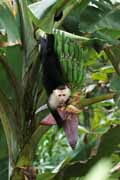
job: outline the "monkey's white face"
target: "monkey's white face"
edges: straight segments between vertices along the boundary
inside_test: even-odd
[[[68,88],[61,90],[57,89],[53,91],[55,92],[53,92],[56,97],[58,100],[60,104],[65,103],[68,99],[70,96],[70,89]]]
[[[71,94],[71,93],[70,89],[66,86],[66,88],[61,90],[62,89],[57,89],[53,90],[53,92],[50,96],[49,100],[49,104],[51,108],[56,109],[56,108],[61,106],[64,105],[64,104],[69,98]]]

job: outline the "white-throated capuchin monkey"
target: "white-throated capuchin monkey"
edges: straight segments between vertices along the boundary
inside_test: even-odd
[[[63,75],[64,74],[62,69],[60,63],[58,56],[54,49],[54,37],[52,34],[48,34],[47,37],[48,38],[41,38],[41,60],[42,64],[43,80],[43,84],[46,90],[48,97],[48,106],[59,127],[62,127],[63,121],[63,120],[57,111],[57,108],[65,104],[68,100],[70,96],[71,92],[71,91],[68,86],[67,86],[64,78]]]

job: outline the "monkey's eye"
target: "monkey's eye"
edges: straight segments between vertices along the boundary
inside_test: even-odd
[[[57,95],[60,97],[61,95],[62,94]]]
[[[65,96],[65,94],[62,95]]]

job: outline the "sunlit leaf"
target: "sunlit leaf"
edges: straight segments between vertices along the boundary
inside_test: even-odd
[[[84,179],[87,180],[95,180],[93,179],[102,180],[107,180],[109,178],[110,174],[110,170],[112,166],[111,163],[108,159],[104,159],[100,161],[98,161],[100,162],[96,164],[90,171]]]
[[[99,80],[106,81],[108,79],[106,73],[102,73],[98,72],[97,73],[93,73],[92,75],[92,79],[95,80]]]
[[[6,32],[7,33],[8,41],[9,42],[20,42],[20,36],[19,32],[18,25],[16,22],[15,18],[12,14],[12,13],[8,7],[5,3],[1,4],[0,5],[0,24],[2,24],[2,26]]]

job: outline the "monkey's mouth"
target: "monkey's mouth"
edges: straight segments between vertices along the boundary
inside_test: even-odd
[[[63,101],[61,101],[59,105],[59,107],[61,107],[65,105],[65,102]]]

